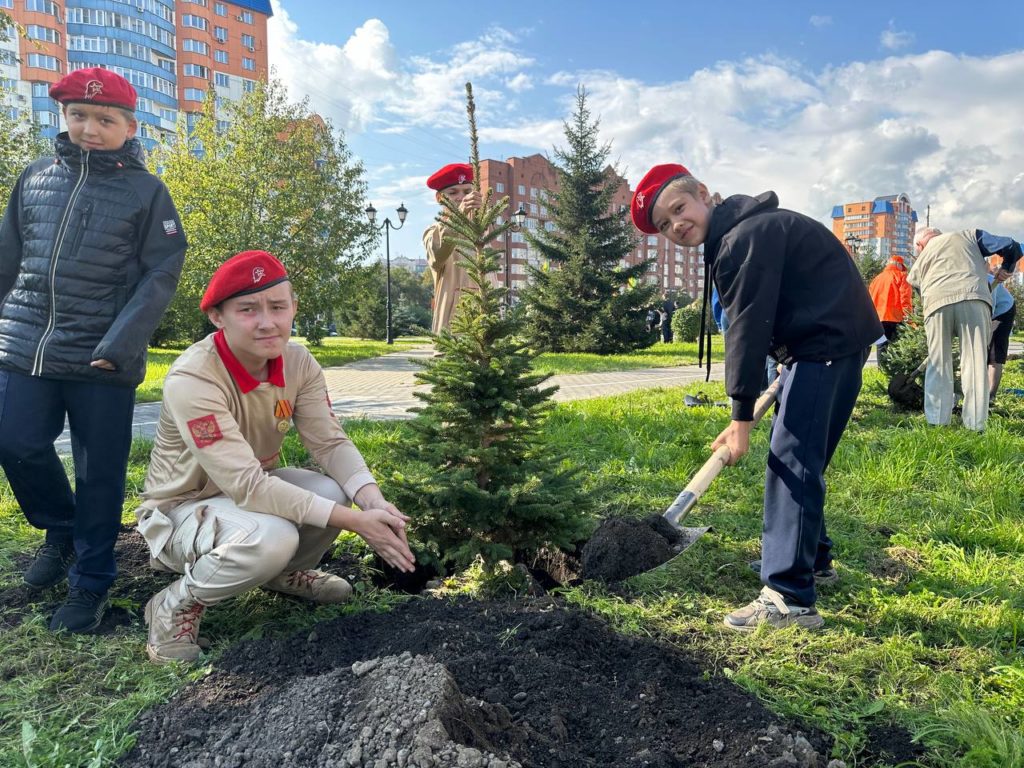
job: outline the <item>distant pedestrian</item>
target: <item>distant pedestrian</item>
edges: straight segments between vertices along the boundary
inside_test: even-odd
[[[862,369],[869,346],[882,332],[862,278],[843,246],[827,228],[809,217],[780,208],[773,191],[754,197],[735,195],[720,202],[680,164],[656,165],[640,180],[630,208],[636,228],[647,234],[661,234],[677,245],[705,248],[704,315],[712,287],[717,287],[730,324],[726,354],[726,391],[732,399],[732,421],[710,447],[728,447],[730,465],[748,453],[755,399],[760,391],[768,352],[785,366],[780,380],[778,412],[773,424],[765,484],[761,577],[764,587],[754,602],[725,616],[725,626],[738,632],[751,632],[761,625],[818,628],[824,623],[816,608],[815,578],[833,577],[831,543],[824,524],[825,472],[845,428],[861,386]]]
[[[908,281],[904,259],[899,256],[892,256],[887,265],[869,284],[869,292],[885,334],[886,341],[891,342],[896,339],[900,326],[913,312],[912,289]]]
[[[0,226],[0,462],[28,523],[45,531],[45,540],[23,577],[28,586],[47,589],[68,578],[68,597],[52,618],[49,629],[86,633],[100,624],[117,571],[114,548],[120,530],[136,388],[145,377],[147,345],[176,289],[187,245],[178,213],[164,184],[146,168],[135,112],[138,94],[127,80],[107,68],[85,68],[74,71],[50,87],[50,97],[61,103],[68,128],[55,141],[56,156],[35,161],[19,176]],[[73,491],[53,445],[68,418],[76,483]]]
[[[673,340],[673,333],[671,325],[672,319],[676,306],[674,301],[667,292],[663,294],[661,308],[661,325],[662,339],[664,343],[671,343]]]
[[[1003,260],[994,277],[994,283],[999,284],[1007,278],[1021,256],[1021,245],[1011,238],[992,235],[982,230],[967,230],[946,234],[935,228],[926,228],[917,235],[918,255],[908,275],[909,283],[920,291],[923,305],[928,349],[928,361],[925,373],[924,409],[927,422],[933,425],[950,424],[954,400],[952,342],[954,335],[960,339],[961,383],[964,397],[962,414],[963,426],[976,431],[984,430],[987,422],[989,399],[988,350],[991,333],[993,300],[988,281],[988,256],[999,255]]]

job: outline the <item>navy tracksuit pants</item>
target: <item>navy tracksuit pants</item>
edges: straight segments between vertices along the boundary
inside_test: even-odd
[[[134,388],[101,383],[49,379],[0,370],[0,464],[27,520],[34,527],[45,530],[47,542],[62,544],[72,541],[78,558],[69,573],[69,584],[102,594],[116,579],[114,547],[120,527],[135,396]],[[70,426],[75,475],[74,492],[53,444],[64,428],[66,415]]]
[[[861,387],[863,366],[866,361],[866,352],[827,362],[798,361],[783,369],[776,414],[773,421],[765,484],[761,579],[765,585],[783,594],[788,601],[807,606],[815,604],[814,571],[830,567],[832,542],[827,535],[824,517],[825,483],[824,474],[846,427]]]

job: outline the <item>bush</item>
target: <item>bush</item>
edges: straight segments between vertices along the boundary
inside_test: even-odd
[[[700,330],[700,321],[701,307],[698,302],[694,302],[684,307],[677,309],[673,314],[671,325],[675,340],[689,342],[697,341]]]

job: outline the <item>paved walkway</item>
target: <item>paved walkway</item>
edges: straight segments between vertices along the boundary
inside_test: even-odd
[[[412,393],[417,389],[414,374],[432,354],[432,347],[419,347],[324,370],[335,413],[344,420],[355,419],[389,420],[410,418],[409,408],[422,404]],[[695,365],[667,368],[654,368],[629,371],[555,375],[546,384],[560,387],[552,399],[558,402],[586,399],[650,388],[680,386],[704,380],[704,370]],[[144,403],[136,406],[133,428],[135,437],[154,439],[160,410],[160,403]],[[70,436],[66,429],[56,443],[59,453],[70,453]],[[711,380],[720,380],[723,375],[722,362],[712,365]]]

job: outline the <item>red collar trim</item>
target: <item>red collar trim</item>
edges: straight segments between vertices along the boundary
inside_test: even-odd
[[[260,382],[253,377],[238,360],[231,350],[224,336],[223,330],[218,330],[214,335],[214,344],[220,358],[243,394],[246,394],[259,386]],[[283,356],[268,360],[268,382],[280,388],[285,388]]]

